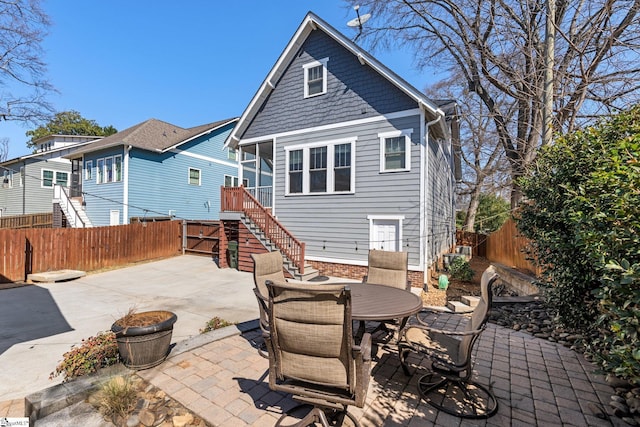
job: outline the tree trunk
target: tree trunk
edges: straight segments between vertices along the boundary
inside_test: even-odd
[[[475,227],[475,219],[477,214],[479,203],[480,196],[481,192],[481,188],[478,184],[474,189],[470,196],[470,200],[465,219],[463,230],[469,232],[473,232]]]

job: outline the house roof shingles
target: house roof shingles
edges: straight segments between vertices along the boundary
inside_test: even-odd
[[[127,145],[144,150],[158,152],[162,152],[188,141],[195,137],[218,128],[237,119],[233,118],[188,128],[184,128],[156,119],[150,119],[97,141],[74,153],[74,156],[101,149],[122,145]]]

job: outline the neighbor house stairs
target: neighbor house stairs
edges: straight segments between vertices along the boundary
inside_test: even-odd
[[[88,228],[93,226],[82,205],[82,198],[70,197],[67,189],[55,183],[54,188],[54,196],[53,203],[59,206],[67,221],[68,226],[72,228]]]

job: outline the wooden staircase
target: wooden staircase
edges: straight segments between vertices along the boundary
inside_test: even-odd
[[[241,214],[240,219],[246,227],[267,250],[278,250],[283,256],[285,266],[293,278],[297,280],[309,280],[318,275],[318,271],[312,268],[306,261],[304,257],[305,251],[305,245],[297,239],[272,215],[270,211],[260,204],[256,198],[242,187],[222,187],[221,212],[233,212]]]
[[[280,251],[283,255],[283,259],[284,267],[295,280],[307,281],[318,276],[319,274],[318,270],[314,269],[311,265],[305,262],[303,272],[302,274],[299,268],[288,258],[286,254]],[[244,225],[265,248],[270,251],[280,250],[275,243],[270,240],[262,229],[246,215],[242,214],[241,220]]]

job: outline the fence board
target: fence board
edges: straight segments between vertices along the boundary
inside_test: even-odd
[[[507,266],[530,271],[535,274],[540,274],[540,269],[527,259],[527,256],[524,251],[529,242],[526,238],[520,235],[517,229],[515,221],[509,218],[500,229],[495,232],[488,235],[486,244],[487,254],[486,256],[488,260],[500,263]]]
[[[0,264],[2,268],[0,275],[0,282],[17,281],[25,280],[25,245],[28,240],[33,247],[31,272],[36,273],[66,269],[89,271],[118,266],[140,261],[178,255],[181,250],[180,229],[182,224],[178,221],[164,221],[139,224],[90,228],[22,229],[0,229],[0,237],[2,252],[0,256]]]
[[[37,214],[32,214],[0,217],[0,229],[7,228],[11,228],[15,229],[20,228],[51,228],[53,223],[53,213],[39,213]]]

